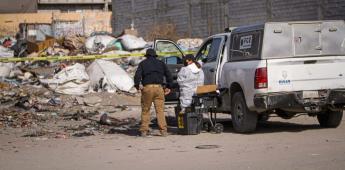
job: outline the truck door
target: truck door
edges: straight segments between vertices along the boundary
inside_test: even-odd
[[[206,85],[211,84],[216,84],[216,77],[218,61],[224,41],[224,37],[212,37],[205,42],[198,52],[196,56],[196,60],[202,63],[202,68],[204,72],[205,78],[204,84]]]
[[[175,103],[178,101],[179,97],[179,87],[177,81],[177,74],[182,67],[183,67],[183,63],[182,58],[184,56],[181,49],[172,41],[168,40],[155,40],[154,47],[159,57],[167,66],[172,75],[173,79],[173,87],[171,87],[171,92],[169,95],[165,96],[165,101],[169,103]]]

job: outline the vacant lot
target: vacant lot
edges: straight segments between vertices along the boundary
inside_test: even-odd
[[[150,138],[141,138],[136,136],[135,129],[119,131],[113,134],[101,134],[85,137],[52,138],[38,137],[21,137],[21,129],[0,129],[0,170],[14,170],[21,169],[32,170],[77,169],[90,170],[99,169],[103,170],[110,169],[345,169],[345,123],[335,129],[323,129],[319,128],[316,118],[302,116],[289,120],[284,120],[272,117],[269,122],[260,124],[256,133],[247,135],[233,133],[230,119],[224,119],[225,132],[221,134],[203,133],[196,136],[181,136],[174,133],[167,137],[154,136]],[[215,148],[207,149],[197,149],[198,145],[214,145]]]

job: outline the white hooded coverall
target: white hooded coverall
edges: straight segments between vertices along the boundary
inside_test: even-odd
[[[196,64],[194,63],[187,66],[183,67],[182,67],[177,76],[177,81],[179,85],[180,89],[180,98],[179,96],[180,101],[180,105],[182,109],[191,106],[192,102],[192,97],[196,92],[197,86],[200,86],[204,84],[204,74],[202,70],[203,69],[198,68]]]

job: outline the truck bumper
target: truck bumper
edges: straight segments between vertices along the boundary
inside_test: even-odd
[[[284,109],[303,109],[307,112],[319,112],[323,109],[340,110],[345,110],[345,89],[339,90],[318,90],[319,97],[313,98],[303,98],[303,91],[289,92],[275,93],[263,94],[259,94],[255,95],[254,99],[254,103],[255,107],[259,110],[263,110]]]

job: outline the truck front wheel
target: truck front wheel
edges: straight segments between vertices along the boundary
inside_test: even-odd
[[[258,118],[257,113],[250,111],[247,106],[244,98],[242,93],[241,92],[237,92],[233,95],[232,100],[232,105],[231,109],[232,113],[232,118],[233,126],[236,132],[243,133],[247,133],[255,131],[257,124]]]
[[[325,113],[319,114],[318,113],[317,118],[321,127],[331,128],[335,128],[339,126],[342,120],[343,115],[343,111],[328,111]]]

